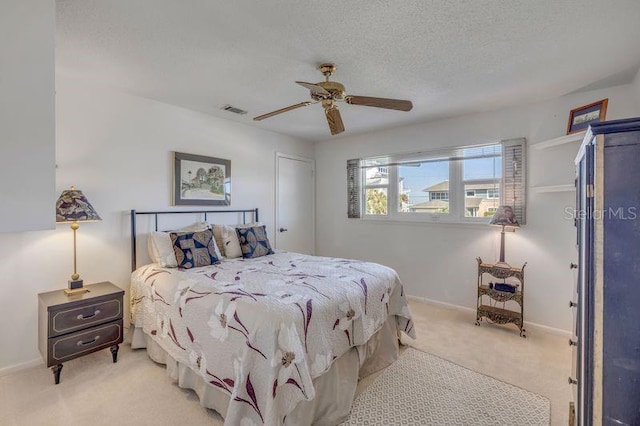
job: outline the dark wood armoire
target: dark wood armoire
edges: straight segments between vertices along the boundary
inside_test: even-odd
[[[574,395],[570,416],[576,425],[640,425],[640,117],[594,124],[587,131],[576,160],[577,175],[576,184],[577,207],[573,215],[577,229],[578,265],[578,280],[570,306],[574,311],[574,336],[570,342],[574,349],[573,371],[569,379]]]

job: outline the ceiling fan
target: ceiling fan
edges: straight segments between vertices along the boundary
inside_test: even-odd
[[[345,130],[339,110],[336,104],[339,101],[343,101],[349,104],[405,111],[409,111],[413,108],[412,101],[372,97],[347,95],[344,87],[341,83],[334,81],[329,81],[329,77],[336,71],[336,65],[331,63],[320,64],[319,70],[325,76],[325,80],[314,84],[300,81],[296,81],[296,83],[310,90],[310,93],[312,101],[306,101],[280,109],[256,117],[252,120],[259,121],[286,112],[320,102],[325,110],[325,115],[332,135],[339,134]]]

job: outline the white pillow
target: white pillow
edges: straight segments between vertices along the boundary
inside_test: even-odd
[[[222,239],[224,247],[224,256],[227,258],[235,258],[242,257],[242,252],[239,239],[236,232],[236,228],[240,228],[258,226],[262,226],[263,224],[259,222],[254,222],[256,223],[242,224],[233,226],[223,225],[220,226],[222,230]]]
[[[226,225],[220,225],[214,224],[213,226],[212,224],[212,229],[216,246],[216,247],[220,253],[221,252],[224,257],[225,255],[223,234],[223,230],[225,226]]]
[[[197,222],[193,224],[183,228],[167,232],[150,232],[148,239],[148,249],[151,260],[155,263],[159,263],[162,267],[173,268],[177,267],[177,262],[170,237],[170,232],[196,232],[210,229],[210,225],[206,222]],[[217,246],[215,246],[216,254],[220,259],[222,257]]]
[[[234,227],[225,225],[222,229],[222,235],[224,247],[225,257],[228,258],[237,258],[242,256],[242,253],[239,241]]]
[[[172,247],[171,241],[168,233],[164,232],[151,232],[148,236],[148,248],[149,256],[152,262],[160,264],[163,267],[177,267],[177,262]]]

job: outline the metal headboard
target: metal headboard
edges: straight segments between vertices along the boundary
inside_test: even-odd
[[[243,223],[247,224],[247,213],[252,213],[254,222],[259,222],[259,215],[258,208],[253,209],[230,210],[207,210],[185,211],[145,211],[139,212],[134,209],[130,210],[131,228],[131,267],[132,273],[136,268],[137,264],[136,255],[136,217],[140,215],[150,215],[154,216],[155,227],[155,231],[158,231],[158,215],[165,215],[196,214],[204,214],[204,220],[206,223],[208,214],[233,213],[242,213]]]

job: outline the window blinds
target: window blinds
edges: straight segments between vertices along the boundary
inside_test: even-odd
[[[525,168],[526,162],[526,140],[523,138],[518,138],[502,141],[503,153],[503,195],[502,204],[512,207],[520,226],[526,224],[526,172]]]
[[[360,199],[360,159],[352,159],[347,161],[347,190],[348,212],[348,218],[361,218],[360,210],[361,206]]]

